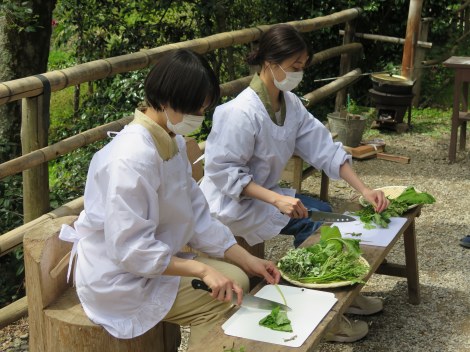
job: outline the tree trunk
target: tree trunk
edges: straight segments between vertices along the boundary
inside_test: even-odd
[[[52,13],[57,0],[31,0],[32,10],[30,19],[35,19],[33,32],[17,29],[19,27],[32,25],[32,21],[21,23],[21,19],[15,18],[15,14],[7,11],[0,13],[0,81],[7,81],[46,72],[50,45]],[[21,121],[20,100],[0,106],[0,162],[6,161],[21,154],[20,141],[20,131]]]

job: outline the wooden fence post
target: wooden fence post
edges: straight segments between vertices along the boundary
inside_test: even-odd
[[[416,52],[417,43],[418,39],[418,32],[420,23],[423,0],[411,0],[410,3],[406,30],[406,34],[404,47],[403,51],[401,75],[409,79],[413,76],[414,68],[414,59]]]
[[[422,81],[423,71],[424,67],[422,63],[425,57],[425,49],[417,45],[416,50],[416,55],[414,61],[414,70],[411,78],[416,80],[416,81],[413,87],[413,92],[414,96],[411,104],[415,107],[419,105],[421,85]],[[433,18],[422,18],[419,34],[419,41],[427,41],[429,30],[429,25]]]
[[[340,70],[339,75],[342,76],[351,71],[352,63],[352,54],[346,53],[341,55],[340,64]],[[353,42],[355,34],[355,20],[345,23],[345,33],[343,39],[343,45],[345,45]],[[347,87],[337,92],[336,96],[335,105],[335,111],[339,111],[345,106],[347,91]]]
[[[48,145],[48,119],[44,118],[44,113],[47,109],[47,117],[49,113],[50,96],[47,94],[36,97],[22,99],[22,122],[21,133],[22,153],[23,155],[44,147]],[[45,162],[33,168],[23,171],[23,200],[24,224],[50,211],[49,193],[48,164]]]

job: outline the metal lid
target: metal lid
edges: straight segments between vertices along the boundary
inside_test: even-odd
[[[378,74],[372,74],[371,77],[372,80],[380,84],[396,85],[401,86],[412,86],[414,85],[414,81],[410,80],[404,76],[387,74],[388,73],[382,73]]]

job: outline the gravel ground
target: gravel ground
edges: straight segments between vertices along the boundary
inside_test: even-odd
[[[366,338],[354,344],[322,343],[317,350],[328,352],[355,352],[378,351],[397,352],[414,351],[459,352],[470,351],[470,279],[468,275],[470,268],[470,250],[458,246],[459,239],[470,232],[470,151],[459,152],[456,164],[448,164],[447,157],[449,134],[438,137],[414,133],[378,133],[374,136],[385,140],[387,153],[410,156],[412,162],[406,165],[375,159],[354,162],[354,168],[367,185],[374,187],[379,187],[395,185],[412,185],[435,196],[437,202],[433,205],[423,207],[422,214],[416,221],[416,226],[422,303],[416,306],[407,303],[407,287],[405,279],[378,275],[373,275],[363,291],[367,295],[378,296],[384,298],[385,308],[383,312],[370,317],[361,318],[369,323],[370,332]],[[0,350],[8,352],[27,351],[28,328],[26,319],[0,330]],[[343,181],[330,181],[330,196],[333,207],[358,195]],[[267,243],[265,255],[276,261],[291,245],[292,239],[281,235]],[[401,240],[387,257],[390,261],[404,263],[404,252]],[[319,177],[311,177],[303,182],[303,190],[315,194],[319,189]],[[188,329],[183,327],[183,341],[187,337]],[[179,351],[186,351],[184,344]]]

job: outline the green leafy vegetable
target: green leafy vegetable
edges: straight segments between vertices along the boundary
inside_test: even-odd
[[[293,332],[290,319],[289,320],[285,311],[280,310],[280,306],[278,306],[273,309],[269,315],[259,321],[259,325],[269,328],[273,330],[288,332]]]
[[[284,305],[288,305],[287,304],[285,297],[282,292],[278,285],[276,284],[274,285],[277,290],[281,296],[283,301]]]
[[[287,252],[285,256],[278,261],[278,266],[286,275],[295,280],[304,283],[314,283],[318,284],[342,281],[363,282],[360,278],[368,272],[368,266],[359,260],[361,253],[359,245],[360,240],[356,239],[343,239],[337,226],[331,227],[322,227],[321,230],[320,242],[310,247],[293,249]]]
[[[435,202],[435,198],[431,195],[425,192],[415,192],[417,191],[413,187],[409,187],[395,199],[395,201],[404,203],[409,205],[420,204],[431,204]]]
[[[369,229],[376,228],[376,226],[383,228],[387,228],[391,217],[396,217],[400,216],[406,212],[410,206],[418,204],[431,204],[435,202],[435,198],[431,195],[425,192],[418,192],[412,187],[408,187],[401,195],[394,199],[389,199],[390,201],[389,207],[381,213],[376,212],[372,205],[368,205],[362,209],[353,214],[360,217],[360,221],[364,223],[364,228]]]

